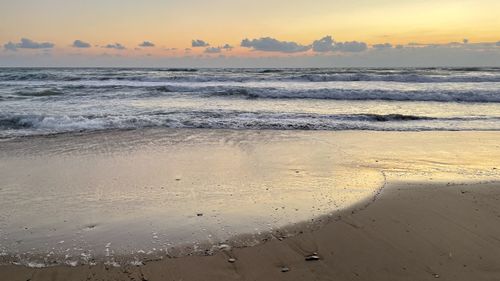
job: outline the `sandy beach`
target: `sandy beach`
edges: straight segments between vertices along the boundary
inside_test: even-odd
[[[115,268],[103,266],[55,267],[40,269],[29,269],[18,266],[1,266],[0,271],[3,280],[166,280],[436,280],[498,280],[500,269],[498,258],[500,254],[500,184],[496,183],[449,186],[437,184],[410,184],[395,182],[387,185],[375,201],[359,205],[351,209],[338,213],[319,229],[310,230],[306,227],[300,235],[282,240],[274,239],[256,247],[239,248],[206,257],[194,256],[150,262],[138,267]],[[320,260],[306,262],[305,257],[316,252]],[[235,263],[229,263],[228,258],[235,258]]]
[[[123,175],[124,180],[114,186],[128,191],[129,197],[115,197],[111,203],[101,196],[93,217],[101,217],[87,235],[76,231],[81,239],[72,241],[80,250],[97,245],[114,255],[100,257],[97,253],[90,262],[39,267],[37,262],[21,264],[4,249],[0,280],[321,280],[497,280],[500,273],[497,259],[500,254],[500,210],[498,133],[492,132],[312,132],[246,131],[146,130],[141,132],[125,132],[33,138],[2,142],[2,164],[5,182],[18,182],[29,173],[28,187],[32,185],[40,163],[44,163],[43,177],[55,170],[49,187],[66,186],[66,177],[76,171],[88,171],[72,178],[73,187],[79,191],[87,178],[97,184],[111,175]],[[188,178],[197,183],[196,175],[209,178],[222,168],[227,181],[235,186],[239,177],[244,191],[245,180],[259,185],[245,174],[249,170],[265,178],[271,176],[261,171],[273,171],[272,181],[264,182],[268,189],[276,189],[285,197],[254,197],[269,191],[257,189],[243,195],[258,202],[246,206],[243,200],[228,201],[225,196],[235,197],[240,191],[236,188],[229,193],[219,193],[215,185],[199,183],[199,189],[214,189],[216,202],[227,202],[225,206],[242,206],[242,213],[229,212],[223,208],[214,213],[219,220],[246,220],[257,225],[269,225],[259,231],[249,231],[246,227],[234,228],[232,233],[221,231],[221,225],[209,221],[184,224],[178,230],[167,227],[177,221],[195,219],[204,202],[212,209],[219,205],[198,200],[196,196],[181,195],[179,199],[189,212],[171,210],[165,205],[149,200],[150,210],[129,209],[127,214],[138,212],[141,216],[123,216],[120,199],[130,204],[129,196],[169,198],[173,193],[138,193],[127,186],[130,171],[141,171],[138,167],[144,167],[143,175],[149,175],[148,184],[153,187],[154,180],[169,180],[164,189],[177,188]],[[26,220],[34,210],[14,209],[14,213],[3,212],[3,232],[17,235],[16,249],[22,249],[24,244],[42,249],[52,240],[73,236],[73,229],[90,224],[79,220],[79,211],[56,204],[54,210],[65,210],[62,215],[49,216],[40,208],[40,221]],[[181,250],[182,240],[164,256],[128,254],[104,244],[126,245],[128,250],[137,249],[151,243],[149,231],[156,228],[159,233],[186,235],[185,229],[195,232],[212,225],[212,240],[194,235],[199,241]],[[154,171],[153,167],[165,165],[165,160],[178,164],[182,180]],[[266,210],[266,204],[279,204],[285,208],[298,203],[291,197],[302,202],[303,210],[283,211],[279,208]],[[140,224],[146,214],[151,225],[164,218],[171,221],[162,229],[160,224],[150,228]],[[200,173],[189,157],[201,159],[210,166],[201,165],[206,173]],[[293,181],[317,191],[319,196],[292,187]],[[48,237],[42,225],[56,225],[55,238]],[[24,231],[8,225],[11,219],[29,226]],[[220,159],[237,159],[243,166],[236,167],[232,161],[225,165]],[[89,168],[88,163],[108,172],[100,174]],[[266,211],[270,216],[253,216],[261,220],[245,218]],[[210,251],[193,251],[193,245],[202,248],[204,244]],[[249,158],[256,165],[252,168],[245,165]],[[4,247],[10,245],[7,234],[2,243]],[[322,206],[308,212],[307,205]],[[10,194],[6,185],[2,191],[6,196]],[[134,182],[131,186],[142,186],[143,182]],[[35,258],[25,254],[25,262]],[[319,188],[326,183],[329,192]],[[194,172],[186,175],[182,167]],[[183,153],[186,148],[197,153]],[[325,182],[331,176],[338,180]],[[50,201],[49,191],[44,198]],[[339,196],[341,201],[330,201]],[[80,195],[79,200],[89,200]],[[171,213],[160,212],[166,208]],[[121,222],[113,218],[121,216]]]

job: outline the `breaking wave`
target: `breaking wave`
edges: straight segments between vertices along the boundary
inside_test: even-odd
[[[3,68],[0,72],[0,137],[22,136],[100,130],[151,128],[264,129],[289,130],[395,130],[413,131],[422,130],[500,130],[500,68],[433,68],[360,69],[353,68],[333,69],[211,69],[173,68],[144,69],[122,68],[84,68],[70,69],[48,68]]]
[[[71,116],[43,115],[26,115],[0,116],[0,136],[7,137],[25,135],[36,135],[104,130],[152,128],[156,127],[169,128],[238,129],[266,129],[289,130],[381,130],[404,131],[427,130],[442,130],[446,124],[450,123],[467,128],[468,122],[490,119],[497,122],[499,118],[477,117],[468,117],[444,118],[395,114],[328,114],[249,112],[227,111],[172,111],[170,112],[152,112],[148,114],[126,116],[122,115],[88,115],[84,116],[78,115]],[[392,123],[388,127],[387,123]]]

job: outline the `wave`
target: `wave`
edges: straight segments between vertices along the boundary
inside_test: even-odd
[[[173,72],[197,72],[198,70],[199,69],[189,68],[169,68],[167,69],[156,69],[156,71],[160,71]]]
[[[387,130],[398,131],[467,129],[471,130],[475,129],[470,123],[476,121],[488,121],[493,126],[485,129],[490,130],[500,130],[500,118],[479,116],[444,118],[396,114],[328,114],[253,112],[231,111],[172,111],[168,112],[158,111],[135,115],[66,115],[62,116],[52,115],[8,115],[0,116],[0,137],[52,134],[74,132],[123,129],[135,129],[159,127],[164,128],[194,128],[217,129],[263,129],[286,130]]]
[[[44,89],[46,90],[19,91],[13,94],[20,96],[34,97],[38,97],[53,96],[64,95],[64,92],[60,90],[56,89]]]
[[[354,68],[340,69],[205,69],[183,68],[149,69],[84,69],[8,69],[0,73],[0,81],[107,81],[111,80],[126,81],[163,82],[181,81],[186,82],[208,82],[212,81],[229,82],[276,81],[323,82],[379,81],[384,82],[417,83],[461,83],[500,82],[500,68],[436,68],[414,69],[358,69]]]
[[[355,74],[303,74],[284,77],[278,80],[302,81],[317,82],[352,82],[356,81],[358,82],[367,81],[390,82],[413,83],[469,83],[492,82],[500,82],[500,75],[480,75],[463,76],[433,75],[407,74],[386,74],[388,75],[357,73]]]
[[[238,85],[238,83],[223,84],[185,83],[120,83],[92,84],[72,84],[60,85],[56,88],[41,89],[38,85],[30,89],[24,86],[21,90],[7,91],[0,94],[5,98],[19,98],[61,96],[66,98],[88,96],[94,99],[107,99],[111,98],[126,99],[174,96],[181,96],[191,98],[209,98],[213,97],[255,99],[317,99],[321,100],[382,101],[457,102],[474,103],[500,103],[500,89],[493,84],[482,88],[469,85],[446,87],[407,87],[395,85],[381,87],[376,85],[365,87],[341,87],[330,84],[333,88],[323,87],[316,85],[309,87],[303,83],[294,85],[279,83],[268,87],[259,85],[272,85],[267,83],[254,84],[250,83]]]
[[[211,88],[206,88],[201,92],[211,96],[222,96],[226,97],[235,96],[242,96],[251,99],[261,98],[274,99],[314,99],[337,100],[374,100],[397,101],[424,101],[447,102],[471,102],[484,103],[489,102],[496,103],[500,102],[500,90],[496,91],[478,90],[474,91],[470,90],[411,90],[406,91],[394,90],[372,89],[293,89],[267,88],[256,88],[234,87],[223,89],[215,87]]]
[[[281,73],[286,71],[283,69],[266,69],[258,71],[260,73]]]

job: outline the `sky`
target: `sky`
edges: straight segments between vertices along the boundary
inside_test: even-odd
[[[32,0],[0,0],[0,66],[79,66],[230,67],[320,67],[355,66],[500,66],[500,0],[321,0],[309,1],[287,0]]]

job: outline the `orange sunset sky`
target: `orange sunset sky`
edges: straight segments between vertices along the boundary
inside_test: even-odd
[[[52,60],[71,63],[70,57],[87,57],[98,61],[98,57],[111,56],[125,59],[178,58],[198,56],[201,60],[213,57],[236,58],[252,58],[326,55],[343,57],[365,55],[374,49],[395,49],[437,46],[460,48],[466,53],[491,52],[490,61],[496,62],[500,48],[500,0],[322,0],[308,1],[286,0],[255,0],[251,1],[225,0],[47,0],[0,0],[0,42],[4,47],[0,55],[0,64],[15,64],[16,60],[21,64],[28,57],[50,56]],[[363,43],[367,46],[355,51],[339,47],[335,49],[335,44],[354,41]],[[332,47],[319,52],[313,43],[326,37],[331,35]],[[205,43],[194,47],[193,40],[200,40]],[[241,42],[247,38],[252,42],[246,46]],[[264,37],[272,41],[261,41]]]

